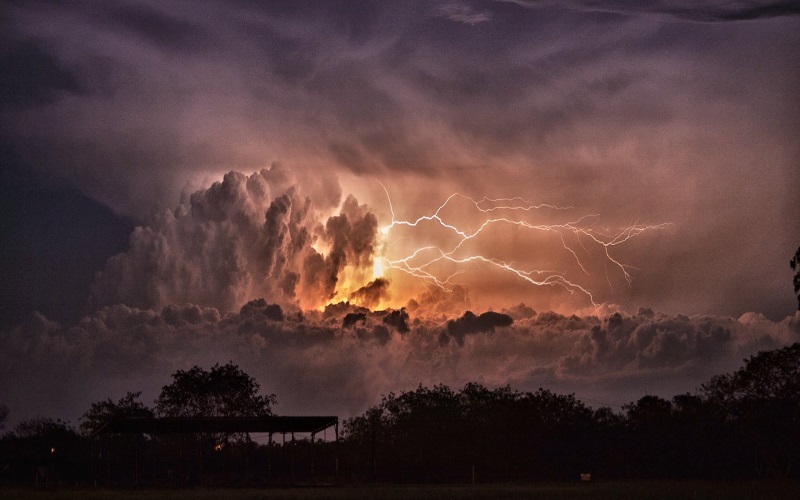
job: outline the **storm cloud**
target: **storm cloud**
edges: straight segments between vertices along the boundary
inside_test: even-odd
[[[316,307],[334,297],[341,272],[349,265],[353,275],[366,268],[371,274],[377,227],[376,218],[351,195],[342,203],[341,212],[324,220],[318,210],[332,208],[313,206],[310,198],[303,196],[287,170],[275,165],[248,176],[238,172],[230,172],[219,182],[189,195],[175,211],[166,210],[153,216],[148,224],[134,228],[128,251],[111,257],[92,285],[92,300],[95,307],[120,304],[141,308],[162,308],[170,304],[189,302],[228,311],[235,310],[253,297],[263,296],[272,301],[299,306]],[[376,282],[372,287],[354,292],[355,296],[369,305],[377,305],[384,282]],[[315,243],[330,247],[323,255],[314,248]]]
[[[345,305],[331,306],[324,312],[285,313],[280,306],[256,299],[234,313],[222,314],[215,308],[190,305],[166,307],[159,312],[120,305],[104,307],[73,326],[63,327],[38,315],[0,337],[0,364],[4,383],[0,385],[0,397],[18,418],[40,412],[76,419],[94,400],[142,389],[146,398],[154,398],[175,370],[198,365],[209,367],[220,360],[233,361],[259,380],[264,390],[278,395],[280,413],[327,412],[347,416],[359,414],[386,393],[425,384],[445,383],[456,387],[473,380],[492,386],[510,385],[522,389],[550,388],[596,401],[628,402],[646,393],[668,396],[696,389],[712,375],[738,368],[744,357],[758,350],[780,347],[800,340],[800,314],[776,322],[754,313],[739,318],[671,316],[643,309],[633,315],[618,312],[602,317],[542,313],[512,322],[505,314],[486,312],[472,316],[483,319],[484,328],[473,327],[457,342],[440,342],[440,335],[453,335],[454,325],[463,323],[469,312],[450,323],[410,316],[402,311],[371,311]]]
[[[0,132],[3,307],[0,322],[0,402],[9,405],[14,419],[39,413],[74,418],[94,401],[141,389],[152,398],[175,370],[233,360],[280,398],[280,413],[325,411],[354,416],[389,391],[442,382],[457,386],[469,380],[534,390],[540,386],[599,401],[626,402],[647,393],[670,395],[691,390],[712,375],[736,368],[751,353],[797,341],[799,321],[787,263],[800,242],[798,54],[800,21],[795,3],[776,1],[611,1],[443,0],[282,2],[153,0],[61,2],[4,2],[0,8]],[[490,215],[468,205],[466,198],[549,205],[551,209],[525,211],[532,225],[582,223],[596,235],[613,235],[631,225],[668,223],[667,229],[604,247],[554,231],[536,235],[516,224],[496,224],[460,249],[488,257],[458,268],[443,267],[439,284],[378,266],[393,249],[453,248],[453,231],[420,223],[427,240],[390,224],[432,214],[455,191],[464,195],[442,217],[469,232]],[[537,286],[500,268],[528,263],[598,291],[591,297],[574,287]]]
[[[152,213],[174,208],[181,194],[206,188],[229,171],[259,172],[278,160],[293,174],[315,206],[334,206],[349,193],[368,205],[381,225],[391,218],[376,179],[388,186],[404,216],[413,208],[436,209],[431,204],[456,190],[478,197],[520,197],[602,215],[605,226],[621,227],[636,221],[674,222],[677,236],[652,239],[631,252],[637,286],[618,289],[612,300],[631,310],[652,306],[675,313],[740,315],[754,309],[776,320],[792,310],[793,297],[786,285],[786,259],[796,247],[800,213],[796,198],[800,104],[796,96],[800,16],[792,2],[602,2],[453,1],[249,3],[142,1],[82,3],[12,2],[3,5],[2,84],[0,95],[3,143],[16,155],[20,168],[37,171],[111,208],[117,214],[145,222]],[[169,290],[136,290],[140,306]],[[304,284],[288,274],[283,286],[287,293]],[[302,199],[291,199],[293,214],[301,210]],[[330,273],[319,292],[332,290]]]

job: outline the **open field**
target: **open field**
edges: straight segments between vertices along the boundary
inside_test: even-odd
[[[454,499],[458,498],[481,499],[628,499],[639,498],[674,499],[692,498],[707,499],[777,499],[800,498],[800,484],[793,482],[641,482],[617,482],[582,484],[575,483],[553,484],[453,485],[422,485],[311,487],[295,487],[252,489],[207,489],[149,490],[71,489],[67,488],[44,490],[36,490],[32,488],[12,488],[0,489],[0,498],[11,500],[85,499],[90,500],[108,499],[204,499],[221,498],[239,500],[273,499],[277,500],[356,499]]]

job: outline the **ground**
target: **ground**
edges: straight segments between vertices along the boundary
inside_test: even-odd
[[[454,499],[458,498],[485,499],[630,499],[638,498],[679,499],[689,498],[710,499],[777,499],[800,498],[800,484],[795,482],[694,482],[690,481],[660,482],[637,481],[633,482],[611,482],[547,484],[471,485],[434,485],[305,487],[245,489],[112,490],[108,489],[77,489],[63,488],[44,490],[25,488],[0,489],[0,498],[25,500],[78,499],[96,500],[109,498],[120,499],[213,499],[220,498],[236,500],[281,499],[291,500],[342,499]]]

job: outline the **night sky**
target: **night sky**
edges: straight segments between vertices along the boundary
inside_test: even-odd
[[[76,421],[91,402],[141,389],[149,403],[177,369],[234,361],[278,398],[277,413],[357,415],[388,392],[441,382],[459,387],[468,381],[571,393],[591,404],[626,403],[645,394],[671,395],[694,390],[712,375],[735,369],[751,353],[800,341],[800,321],[788,263],[800,243],[800,57],[800,6],[795,2],[717,1],[271,1],[143,1],[9,1],[0,9],[0,403],[9,406],[11,422],[39,414]],[[511,326],[472,321],[464,312],[498,311],[513,318]],[[342,326],[349,312],[365,312],[362,320]]]

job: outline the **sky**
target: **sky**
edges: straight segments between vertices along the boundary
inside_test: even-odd
[[[0,235],[0,403],[9,406],[11,422],[41,414],[76,421],[91,402],[141,389],[147,404],[176,370],[234,361],[278,397],[277,413],[358,415],[386,393],[441,382],[458,387],[469,381],[572,393],[596,405],[694,391],[712,375],[737,368],[751,353],[800,341],[800,322],[788,263],[800,243],[799,160],[800,9],[793,1],[581,1],[191,1],[5,1],[0,9]],[[509,321],[493,322],[487,310],[506,315]]]

